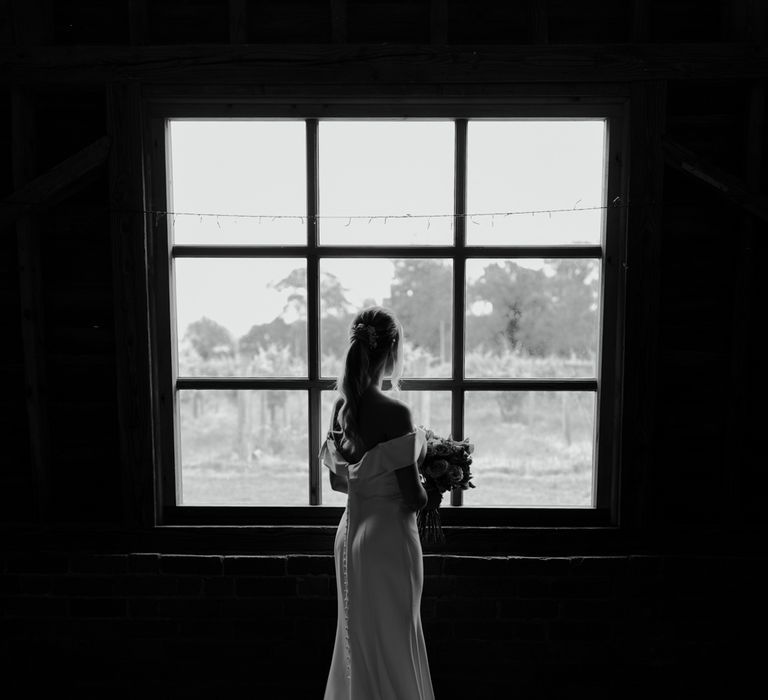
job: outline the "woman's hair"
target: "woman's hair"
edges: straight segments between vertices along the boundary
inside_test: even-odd
[[[393,389],[398,390],[403,368],[403,335],[402,326],[391,310],[378,306],[369,306],[360,311],[354,319],[350,327],[349,344],[341,373],[336,387],[343,400],[339,413],[339,422],[346,438],[357,448],[362,448],[359,432],[358,413],[362,395],[380,371],[391,370],[391,381]]]

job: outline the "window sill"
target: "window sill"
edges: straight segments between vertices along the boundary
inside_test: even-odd
[[[221,526],[253,526],[266,525],[289,526],[337,526],[344,510],[342,506],[174,506],[164,508],[162,525]],[[560,507],[538,508],[480,506],[453,506],[445,504],[440,509],[442,525],[450,527],[608,527],[614,524],[609,510],[585,507]]]
[[[622,532],[609,521],[610,512],[588,508],[555,508],[545,509],[445,506],[440,511],[446,542],[442,545],[423,545],[423,551],[434,553],[469,553],[478,554],[517,553],[546,554],[592,551],[600,552],[621,550]],[[145,534],[171,546],[187,545],[193,551],[323,552],[332,553],[337,529],[344,510],[341,506],[253,507],[179,507],[165,508],[164,522]]]

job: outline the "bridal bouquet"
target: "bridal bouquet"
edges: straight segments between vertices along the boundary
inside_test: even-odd
[[[467,438],[460,441],[437,436],[433,431],[420,426],[425,430],[427,441],[426,455],[419,468],[426,490],[437,490],[440,494],[458,487],[463,490],[476,487],[471,481],[472,476],[470,468],[474,446]],[[417,524],[422,541],[426,543],[444,543],[445,539],[441,525],[438,505],[430,509],[424,508],[418,513]]]

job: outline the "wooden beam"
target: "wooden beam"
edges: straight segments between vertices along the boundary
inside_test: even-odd
[[[631,38],[633,42],[648,42],[650,34],[650,7],[649,9],[650,0],[633,0],[632,7],[631,30]]]
[[[129,26],[129,43],[133,46],[137,46],[146,44],[148,40],[147,31],[148,24],[147,5],[147,0],[128,0]]]
[[[144,46],[79,46],[76,52],[67,47],[16,48],[0,50],[0,80],[7,82],[71,84],[136,79],[149,83],[206,84],[245,84],[264,83],[341,85],[352,82],[363,84],[466,83],[507,83],[641,81],[675,79],[721,80],[768,78],[768,48],[763,43],[739,43],[701,44],[638,44],[486,46],[479,47],[415,45],[289,44]]]
[[[46,360],[41,269],[40,233],[37,220],[30,215],[19,217],[16,223],[21,313],[21,328],[24,356],[26,403],[29,430],[30,452],[36,485],[37,518],[43,525],[49,521],[51,508],[50,473],[50,437],[46,388]],[[12,93],[11,102],[13,179],[15,187],[20,188],[33,176],[36,162],[35,143],[35,108],[29,96],[17,90]]]
[[[18,46],[33,47],[48,45],[53,43],[53,13],[52,0],[17,0],[8,3],[10,11],[10,18],[13,30],[14,43]]]
[[[91,173],[105,163],[109,152],[110,140],[108,136],[104,136],[45,173],[20,185],[14,193],[0,202],[0,226],[37,209],[52,205],[67,195]],[[22,178],[17,182],[23,182]]]
[[[118,83],[107,86],[107,111],[108,131],[112,141],[109,163],[110,172],[111,238],[112,244],[119,429],[124,522],[128,526],[151,527],[155,524],[153,453],[153,416],[152,412],[148,318],[149,301],[147,275],[147,232],[143,212],[144,206],[143,130],[140,87],[132,83]]]
[[[751,193],[759,193],[762,167],[762,156],[765,138],[766,110],[766,85],[761,82],[754,82],[750,87],[747,111],[744,148],[745,158],[745,173],[746,185]]]
[[[673,140],[665,137],[663,141],[664,153],[666,162],[673,167],[691,176],[710,187],[733,203],[762,220],[768,222],[768,197],[753,191],[744,180],[728,173],[705,161],[694,153]]]
[[[534,44],[548,44],[548,25],[547,0],[526,0],[525,10],[528,27],[528,34],[530,42]]]
[[[747,40],[758,43],[764,42],[768,28],[766,25],[768,21],[768,8],[764,0],[747,0],[746,35]]]
[[[664,164],[662,138],[665,128],[666,102],[666,83],[659,81],[633,84],[630,105],[629,201],[627,238],[626,311],[624,379],[624,408],[623,412],[621,486],[619,525],[641,535],[659,525],[659,502],[656,490],[663,479],[658,473],[660,468],[656,443],[658,335],[659,331],[662,196]]]
[[[346,0],[331,0],[331,23],[332,41],[337,44],[344,44],[347,40],[347,23]]]
[[[247,43],[247,4],[246,0],[229,0],[229,41],[233,44],[243,44]]]

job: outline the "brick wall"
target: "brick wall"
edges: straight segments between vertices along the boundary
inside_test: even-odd
[[[233,696],[237,692],[256,692],[258,697],[321,698],[333,649],[337,610],[334,565],[331,555],[245,556],[198,556],[149,553],[121,554],[22,552],[5,554],[0,587],[2,594],[3,656],[12,660],[17,691],[38,685],[132,695],[151,687],[182,696]],[[475,557],[426,554],[422,615],[436,697],[441,700],[473,694],[536,698],[588,693],[592,696],[630,697],[667,691],[682,698],[694,690],[721,686],[734,692],[755,667],[747,631],[758,621],[758,559],[746,557],[634,556],[586,557]]]

